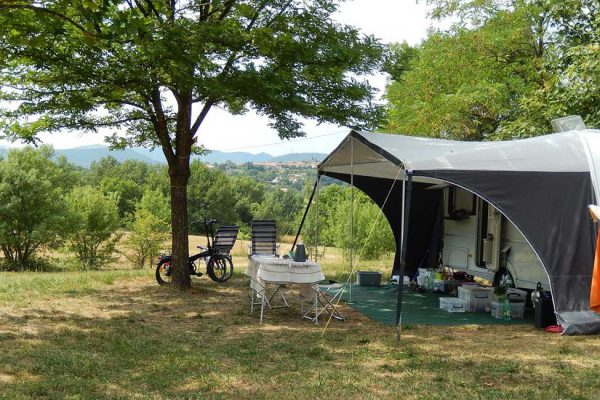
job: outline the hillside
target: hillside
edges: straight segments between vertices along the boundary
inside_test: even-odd
[[[155,149],[151,151],[145,148],[134,148],[122,150],[110,150],[107,146],[99,145],[91,145],[89,146],[83,146],[67,149],[59,149],[55,150],[57,154],[65,156],[70,162],[82,167],[88,168],[93,161],[97,161],[108,156],[112,156],[120,162],[127,160],[136,160],[151,163],[165,163],[164,156],[160,149]],[[215,150],[204,156],[193,156],[194,159],[199,159],[205,162],[215,164],[222,164],[228,162],[232,162],[236,164],[274,162],[285,162],[318,161],[322,160],[327,155],[322,153],[294,153],[277,156],[274,156],[264,152],[256,154],[245,152],[223,152]],[[9,148],[5,147],[0,147],[0,155],[6,154]]]

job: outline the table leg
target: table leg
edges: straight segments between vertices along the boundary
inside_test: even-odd
[[[266,294],[266,289],[265,292],[261,297],[261,309],[260,318],[259,322],[262,323],[264,311],[265,300]]]
[[[318,324],[318,319],[319,315],[318,308],[318,298],[319,292],[313,289],[313,290],[315,293],[315,302],[314,306],[315,308],[315,312],[314,323],[317,324]]]

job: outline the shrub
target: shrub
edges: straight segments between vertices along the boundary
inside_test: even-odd
[[[151,265],[164,243],[169,237],[170,227],[169,220],[170,214],[169,201],[167,197],[158,191],[152,191],[148,190],[144,194],[141,200],[136,206],[135,218],[131,219],[128,225],[131,232],[124,243],[130,251],[126,257],[138,268],[142,268],[147,264]]]
[[[120,225],[118,203],[119,197],[115,193],[104,194],[91,187],[75,187],[66,197],[67,210],[69,221],[68,248],[74,252],[81,268],[86,269],[98,269],[105,263],[111,260],[115,252],[115,247],[121,236],[115,232]]]
[[[53,248],[60,244],[61,235],[65,226],[65,218],[63,197],[64,189],[64,171],[52,161],[53,152],[51,148],[45,146],[39,149],[28,148],[10,151],[6,160],[0,161],[0,246],[4,255],[4,261],[6,268],[14,270],[31,269],[38,265],[35,259],[36,252],[42,248]]]

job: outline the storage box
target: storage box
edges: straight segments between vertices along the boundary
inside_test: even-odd
[[[440,297],[439,299],[440,305],[440,309],[450,312],[465,312],[465,305],[464,301],[454,297]]]
[[[458,288],[458,298],[465,302],[465,308],[467,312],[488,312],[492,301],[493,289],[488,287],[470,286],[462,286]]]
[[[393,275],[390,281],[390,283],[394,284],[398,284],[399,279],[399,275]],[[410,277],[405,275],[403,280],[403,284],[407,287],[410,283]]]
[[[361,286],[380,286],[382,274],[381,272],[367,271],[356,271],[357,279],[357,284]]]
[[[525,310],[525,302],[510,302],[511,308],[511,319],[523,319]],[[492,301],[490,306],[491,308],[491,315],[495,318],[503,318],[504,302]]]
[[[449,293],[454,290],[458,287],[459,282],[454,280],[439,280],[435,279],[433,285],[433,290],[436,292]]]
[[[518,302],[523,301],[524,303],[527,299],[527,291],[514,288],[510,288],[506,290],[506,297],[512,302],[516,301]]]

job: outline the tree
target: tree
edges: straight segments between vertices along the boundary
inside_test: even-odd
[[[121,236],[115,233],[120,223],[118,211],[118,195],[111,193],[105,195],[93,188],[94,187],[76,187],[66,195],[66,207],[69,223],[68,236],[69,242],[68,247],[75,253],[82,269],[98,269],[112,257],[117,243]]]
[[[544,67],[550,77],[544,86],[540,88],[530,96],[521,100],[520,105],[522,113],[512,124],[510,130],[520,133],[520,136],[529,136],[533,133],[550,129],[550,121],[555,118],[572,114],[581,115],[588,126],[596,127],[600,126],[600,6],[596,0],[568,0],[552,2],[549,8],[556,34],[552,52],[546,52]]]
[[[303,203],[302,198],[297,192],[291,191],[284,191],[275,189],[267,192],[262,203],[260,204],[255,212],[256,219],[275,219],[277,224],[277,236],[283,236],[296,233],[293,229],[297,226],[298,218],[303,210]]]
[[[512,98],[508,104],[511,111],[499,121],[496,131],[488,137],[502,139],[534,136],[551,131],[551,119],[571,114],[580,114],[589,126],[600,125],[600,113],[596,66],[599,59],[597,47],[600,42],[598,27],[600,7],[597,0],[429,0],[433,6],[432,17],[442,19],[450,16],[456,22],[453,29],[473,32],[484,29],[501,15],[519,16],[521,21],[521,31],[525,33],[523,44],[530,48],[535,76],[529,89]],[[517,37],[516,27],[506,23],[503,30]],[[506,81],[507,86],[515,79]]]
[[[169,166],[174,280],[176,287],[185,288],[191,286],[187,271],[188,245],[187,185],[190,174],[190,155],[201,148],[196,145],[202,124],[212,107],[222,107],[233,113],[244,113],[251,108],[268,117],[282,139],[303,135],[299,116],[354,127],[375,126],[382,115],[380,107],[372,102],[374,90],[359,77],[379,67],[383,48],[375,38],[363,36],[354,28],[334,22],[331,16],[336,11],[338,0],[214,0],[132,1],[75,2],[60,0],[4,0],[0,6],[0,68],[1,99],[15,105],[2,112],[4,134],[10,138],[35,142],[39,133],[73,129],[96,131],[101,128],[123,128],[125,135],[113,134],[110,142],[117,147],[136,145],[161,148]]]
[[[159,190],[146,190],[141,200],[137,203],[135,214],[128,225],[130,232],[125,242],[126,246],[132,251],[128,258],[139,268],[143,268],[147,263],[151,264],[169,236],[169,217],[170,213],[168,205],[168,199]]]
[[[238,216],[239,222],[243,225],[249,225],[254,218],[254,212],[264,200],[265,192],[264,185],[260,183],[248,176],[243,175],[241,176],[232,177],[232,184],[235,194],[235,210]]]
[[[29,148],[21,150],[11,150],[6,160],[0,161],[0,245],[4,254],[6,267],[10,269],[20,270],[31,267],[33,259],[37,251],[44,247],[51,248],[59,244],[61,235],[65,228],[65,220],[63,196],[65,189],[65,173],[52,161],[53,153],[51,148],[45,146],[36,150]]]
[[[350,218],[351,202],[350,187],[333,184],[326,187],[320,191],[318,201],[318,214],[314,203],[307,217],[303,231],[303,240],[311,252],[317,242],[321,246],[336,246],[343,250],[344,256],[348,256],[348,251],[350,247]],[[354,249],[354,256],[363,259],[377,259],[395,249],[394,237],[389,223],[377,205],[361,191],[355,189],[354,196],[353,231],[352,245]],[[305,194],[310,195],[309,191]]]
[[[235,209],[236,201],[234,190],[229,179],[222,171],[210,169],[204,164],[197,160],[194,160],[191,165],[191,174],[189,183],[188,200],[189,214],[194,221],[198,221],[207,218],[212,218],[216,219],[221,223],[228,224],[235,223],[238,219]],[[194,227],[196,234],[199,229],[204,230],[204,225],[195,225]]]
[[[100,188],[104,194],[114,193],[118,196],[119,202],[118,201],[119,216],[122,218],[127,216],[135,211],[136,204],[141,198],[143,194],[143,182],[138,182],[128,179],[124,179],[116,177],[108,177],[100,180]]]
[[[474,29],[458,27],[449,32],[433,34],[417,49],[395,46],[396,62],[388,62],[388,68],[395,80],[387,87],[386,96],[390,104],[387,124],[385,129],[389,131],[463,140],[481,140],[499,137],[506,123],[515,119],[518,113],[518,100],[540,87],[536,53],[529,44],[533,41],[529,27],[529,20],[524,13],[503,11],[490,18],[483,25]]]

